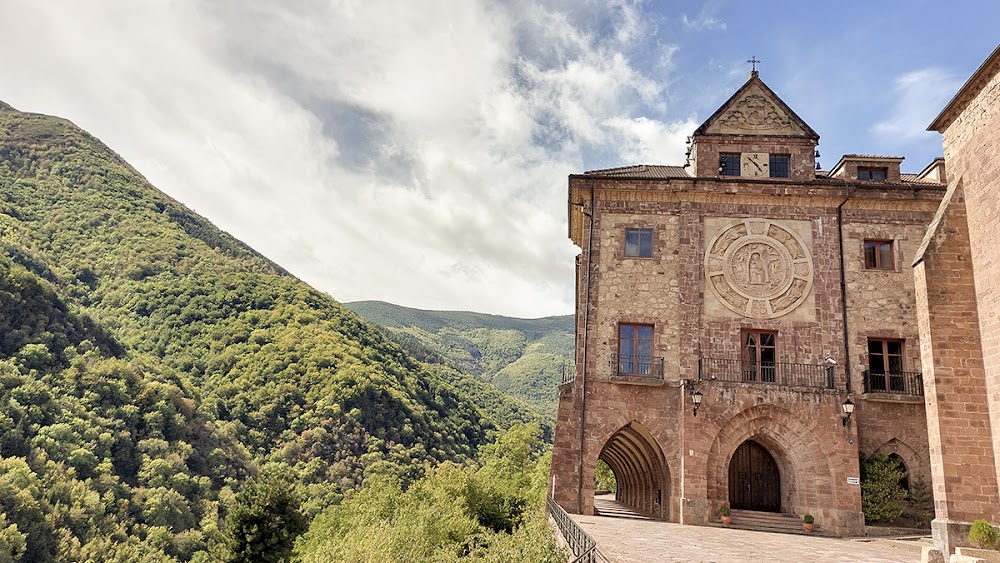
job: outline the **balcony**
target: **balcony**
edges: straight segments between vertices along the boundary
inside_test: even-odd
[[[922,373],[914,372],[902,372],[894,373],[874,372],[866,370],[863,374],[864,393],[870,393],[891,394],[900,395],[923,396]]]
[[[699,380],[747,383],[783,386],[791,386],[836,389],[834,368],[822,365],[790,363],[758,362],[728,359],[703,358],[699,360]]]
[[[610,362],[612,368],[611,381],[616,382],[647,384],[662,384],[664,380],[663,357],[640,356],[621,354],[612,354]]]

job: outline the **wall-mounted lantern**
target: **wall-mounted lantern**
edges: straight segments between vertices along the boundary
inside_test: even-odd
[[[693,409],[693,416],[697,417],[697,413],[703,400],[703,395],[700,391],[696,390],[691,394],[691,398],[694,406]]]
[[[842,405],[842,409],[844,413],[842,420],[844,426],[847,427],[849,424],[850,419],[855,409],[855,404],[848,398]]]

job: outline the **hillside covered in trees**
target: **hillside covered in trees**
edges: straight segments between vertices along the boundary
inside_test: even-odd
[[[0,561],[208,561],[212,549],[226,547],[219,530],[233,506],[249,506],[238,496],[248,483],[279,475],[302,498],[301,513],[307,520],[340,502],[367,481],[405,489],[441,463],[473,469],[477,450],[490,442],[494,431],[541,421],[539,416],[480,380],[447,367],[427,367],[333,299],[313,289],[158,190],[98,140],[63,119],[18,112],[0,102]],[[312,544],[326,541],[314,532]]]
[[[573,315],[526,319],[460,311],[430,311],[410,308],[378,301],[360,301],[343,304],[364,318],[383,327],[392,338],[413,356],[433,365],[446,365],[490,383],[508,395],[529,405],[554,421],[558,400],[558,387],[564,369],[572,371],[574,345],[574,319]]]

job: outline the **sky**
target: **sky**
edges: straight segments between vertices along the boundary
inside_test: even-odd
[[[298,0],[293,2],[238,0],[0,0],[0,99],[20,110],[66,117],[105,142],[161,189],[318,289],[343,302],[372,299],[425,309],[469,310],[529,318],[573,312],[574,257],[580,252],[567,237],[567,175],[583,171],[632,164],[684,164],[685,138],[747,80],[751,55],[758,57],[760,77],[820,135],[821,164],[829,170],[844,153],[904,155],[903,172],[918,172],[941,152],[940,136],[925,128],[997,45],[1000,2],[932,2],[674,1],[576,0],[487,2],[479,1]]]

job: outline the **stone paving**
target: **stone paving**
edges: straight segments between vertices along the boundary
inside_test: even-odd
[[[648,563],[674,561],[695,562],[805,562],[828,563],[855,562],[878,563],[912,563],[920,561],[920,554],[875,542],[860,540],[759,532],[718,527],[681,525],[646,519],[629,514],[628,509],[604,501],[597,504],[605,506],[605,514],[614,513],[619,516],[570,515],[598,544],[598,549],[613,563]]]

